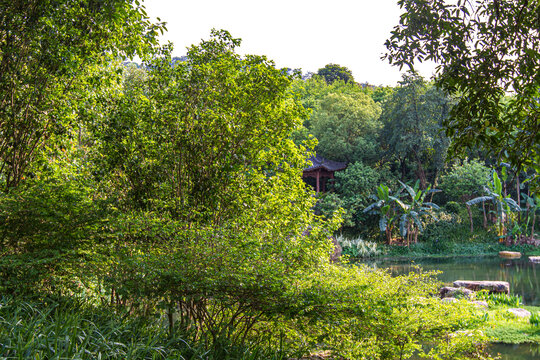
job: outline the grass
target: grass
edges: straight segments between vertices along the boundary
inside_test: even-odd
[[[0,359],[150,359],[155,360],[160,359],[211,360],[242,359],[247,360],[264,358],[274,360],[281,360],[284,356],[278,352],[268,351],[260,347],[246,348],[237,348],[228,344],[218,347],[208,348],[204,346],[204,342],[190,343],[180,334],[169,334],[161,318],[135,318],[116,314],[110,309],[96,308],[73,302],[63,304],[55,303],[31,303],[2,298],[0,302]]]
[[[520,245],[508,246],[494,242],[471,242],[451,243],[445,244],[444,248],[438,247],[434,247],[431,243],[423,242],[418,242],[417,244],[413,244],[409,247],[403,246],[378,245],[382,249],[380,257],[389,258],[431,258],[454,257],[489,256],[497,255],[501,251],[515,251],[520,252],[525,255],[540,255],[540,248],[532,245]]]
[[[540,327],[530,323],[529,318],[520,318],[510,314],[507,310],[510,306],[501,306],[490,306],[487,312],[486,321],[484,328],[486,335],[490,337],[492,342],[510,344],[533,343],[540,344]],[[523,306],[521,307],[533,313],[540,311],[540,307]]]

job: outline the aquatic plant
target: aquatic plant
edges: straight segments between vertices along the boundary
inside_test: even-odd
[[[491,306],[504,305],[518,307],[523,304],[521,296],[517,295],[501,293],[500,294],[490,293],[486,290],[482,290],[476,293],[476,300],[484,300]]]
[[[540,327],[540,313],[536,312],[537,313],[532,313],[529,319],[529,323],[534,326],[536,327]]]

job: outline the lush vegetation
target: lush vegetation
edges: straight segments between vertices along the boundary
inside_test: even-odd
[[[331,63],[314,75],[301,78],[297,72],[279,69],[265,56],[237,54],[241,41],[223,30],[213,30],[209,39],[190,47],[185,57],[173,58],[170,45],[158,47],[157,35],[166,29],[163,24],[152,24],[138,0],[56,2],[29,0],[1,4],[0,25],[0,355],[10,358],[155,359],[286,359],[323,351],[338,359],[405,359],[417,354],[440,359],[487,358],[484,352],[485,335],[477,330],[486,322],[468,302],[444,303],[434,296],[440,285],[429,272],[392,277],[386,272],[342,262],[330,263],[334,234],[350,257],[371,257],[394,252],[409,255],[417,249],[434,254],[457,252],[463,239],[474,245],[480,235],[494,249],[507,243],[525,247],[535,241],[535,222],[539,204],[526,169],[505,164],[484,149],[470,149],[465,160],[448,160],[449,139],[442,131],[459,99],[410,71],[396,89],[357,84],[348,68]],[[309,157],[316,153],[333,160],[349,162],[346,170],[337,173],[326,194],[316,194],[300,179]],[[138,55],[141,65],[120,61]]]
[[[297,143],[314,138],[319,139],[314,151],[329,159],[348,162],[347,169],[335,173],[335,179],[327,180],[328,193],[320,193],[315,212],[330,219],[339,209],[344,209],[341,232],[350,240],[357,238],[389,244],[407,245],[420,243],[429,244],[433,252],[444,252],[459,243],[468,243],[476,238],[485,238],[492,242],[500,241],[509,245],[524,244],[535,244],[535,229],[537,206],[534,190],[535,172],[513,167],[482,148],[470,148],[463,158],[449,158],[450,139],[444,135],[443,127],[450,117],[457,98],[443,92],[414,73],[407,73],[398,87],[393,89],[372,87],[336,80],[327,83],[324,77],[316,75],[306,80],[296,80],[293,84],[293,92],[307,108],[311,109],[311,115],[293,137]]]

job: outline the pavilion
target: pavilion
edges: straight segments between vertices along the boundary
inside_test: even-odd
[[[310,158],[309,160],[312,165],[308,167],[303,170],[303,178],[307,180],[307,178],[314,178],[315,182],[314,187],[317,193],[321,192],[325,192],[326,188],[326,180],[334,178],[334,172],[337,171],[344,170],[347,166],[347,162],[340,162],[329,160],[318,155]]]

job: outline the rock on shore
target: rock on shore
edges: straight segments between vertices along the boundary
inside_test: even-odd
[[[476,281],[458,280],[453,283],[453,287],[463,287],[470,290],[477,291],[483,290],[487,290],[491,293],[504,293],[509,294],[510,290],[509,282],[499,281]]]

